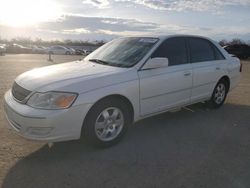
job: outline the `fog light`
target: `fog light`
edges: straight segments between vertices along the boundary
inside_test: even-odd
[[[32,135],[41,136],[45,136],[49,134],[51,132],[53,128],[52,127],[40,128],[34,128],[30,127],[32,128],[28,128],[28,133]]]

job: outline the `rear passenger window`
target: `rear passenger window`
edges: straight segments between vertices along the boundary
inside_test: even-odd
[[[216,60],[215,58],[214,51],[209,41],[203,40],[205,39],[194,38],[190,38],[189,41],[190,50],[190,54],[191,62],[193,63],[198,62],[209,61]]]
[[[214,53],[215,57],[216,60],[221,60],[225,59],[225,58],[222,53],[221,53],[217,47],[212,44],[211,44],[213,47],[215,55]]]
[[[152,58],[157,57],[164,57],[168,58],[169,64],[169,66],[177,65],[182,64],[188,63],[187,53],[185,39],[181,37],[175,37],[177,38],[172,38],[168,39],[161,44],[154,53],[153,52]]]

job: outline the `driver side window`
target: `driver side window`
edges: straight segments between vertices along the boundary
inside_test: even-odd
[[[185,38],[181,37],[177,37],[173,38],[170,38],[163,42],[156,50],[152,55],[151,57],[153,58],[160,57],[164,57],[168,58],[169,64],[169,66],[184,64],[188,63],[188,59],[186,45]]]

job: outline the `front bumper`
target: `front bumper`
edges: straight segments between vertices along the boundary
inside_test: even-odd
[[[85,117],[91,105],[88,104],[73,106],[67,109],[59,110],[46,110],[36,109],[24,104],[21,104],[15,101],[10,90],[4,95],[4,109],[7,119],[14,130],[20,135],[28,139],[44,141],[49,142],[54,142],[70,140],[79,139],[81,135],[81,130],[83,123]]]

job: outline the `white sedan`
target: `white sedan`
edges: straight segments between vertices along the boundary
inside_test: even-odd
[[[74,54],[75,50],[71,48],[67,48],[63,46],[57,45],[58,46],[53,46],[47,49],[47,53],[61,55],[69,55]]]
[[[212,108],[218,108],[223,104],[229,91],[235,87],[240,79],[241,65],[239,59],[232,57],[214,41],[203,37],[180,35],[173,36],[127,37],[111,41],[98,49],[81,61],[72,62],[35,69],[24,73],[16,78],[12,88],[5,94],[4,101],[5,112],[12,128],[21,135],[30,139],[53,142],[78,139],[82,136],[94,145],[103,146],[109,146],[120,141],[130,124],[144,118],[205,100]]]

